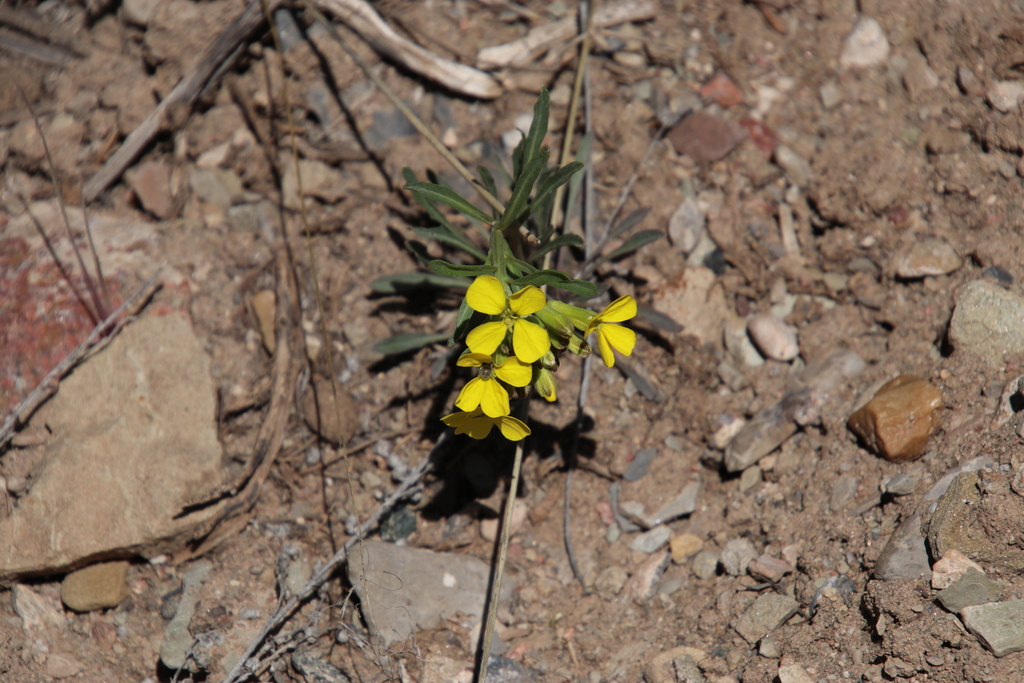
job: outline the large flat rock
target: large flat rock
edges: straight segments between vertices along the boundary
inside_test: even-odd
[[[184,315],[176,314],[143,318],[125,327],[109,346],[77,368],[60,386],[58,393],[33,417],[32,425],[45,425],[50,432],[41,464],[32,473],[30,491],[17,502],[10,517],[0,520],[0,582],[21,576],[66,572],[95,560],[113,557],[150,556],[173,548],[188,540],[221,511],[218,504],[181,517],[183,507],[222,483],[221,447],[217,439],[215,397],[209,370],[209,360]]]

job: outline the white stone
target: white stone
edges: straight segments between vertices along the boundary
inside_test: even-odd
[[[1022,97],[1024,97],[1024,83],[1017,81],[1001,81],[994,84],[987,93],[987,98],[992,107],[1003,113],[1007,113],[1016,110]]]
[[[687,197],[677,208],[669,220],[668,229],[670,240],[683,254],[688,254],[693,250],[705,229],[705,216],[695,199]]]
[[[839,59],[840,66],[846,69],[865,69],[879,66],[885,63],[889,55],[890,45],[880,25],[873,17],[862,17],[844,41]]]
[[[770,314],[758,314],[751,317],[747,322],[748,333],[756,346],[766,357],[780,361],[790,361],[800,353],[796,333],[780,319]]]

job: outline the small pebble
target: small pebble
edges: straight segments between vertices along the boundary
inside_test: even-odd
[[[800,664],[789,664],[791,665],[781,666],[778,671],[777,677],[780,683],[815,683],[815,681]]]
[[[726,108],[743,103],[743,93],[727,75],[723,72],[719,71],[700,89],[700,95],[703,99],[712,101],[722,107]]]
[[[740,538],[728,542],[725,546],[722,551],[720,560],[726,572],[733,576],[739,576],[746,573],[749,563],[757,557],[758,553],[751,541],[745,538]]]
[[[967,573],[968,569],[973,569],[984,574],[982,567],[970,559],[960,551],[955,549],[949,549],[943,555],[933,566],[931,582],[932,587],[938,590],[947,588]]]
[[[762,480],[762,472],[760,466],[754,465],[744,470],[741,475],[739,485],[741,492],[746,492],[758,485]]]
[[[827,81],[819,90],[819,94],[822,102],[822,106],[826,109],[832,109],[842,101],[843,95],[843,91],[835,81]]]
[[[651,463],[657,454],[657,448],[644,448],[637,452],[623,474],[623,478],[628,482],[634,482],[646,475]]]
[[[1004,589],[1003,585],[988,578],[983,573],[973,569],[969,569],[962,577],[946,588],[940,591],[936,598],[946,609],[955,614],[959,613],[967,606],[997,602],[1002,596]]]
[[[952,154],[960,151],[966,148],[971,142],[970,134],[963,131],[956,131],[941,127],[934,130],[927,136],[925,144],[927,151],[933,154]]]
[[[839,58],[840,66],[845,69],[866,69],[884,64],[888,58],[890,50],[890,45],[880,25],[873,17],[862,17],[848,36],[845,38]]]
[[[630,549],[647,554],[654,553],[670,541],[671,531],[667,526],[659,526],[635,537],[630,544]]]
[[[271,290],[262,290],[253,296],[252,301],[253,311],[256,316],[262,341],[265,348],[269,353],[273,354],[276,344],[275,327],[276,305],[276,293]]]
[[[957,70],[957,83],[962,92],[967,95],[980,96],[985,94],[984,86],[971,69],[966,67],[959,67]]]
[[[701,111],[686,117],[666,135],[679,154],[686,154],[699,164],[714,161],[724,157],[741,142],[748,137],[747,131],[736,122],[715,115],[705,111]]]
[[[790,148],[780,144],[775,148],[774,157],[776,164],[784,170],[788,179],[795,185],[801,188],[808,187],[813,176],[813,172],[809,162]]]
[[[705,229],[705,217],[695,198],[687,197],[677,208],[669,220],[668,229],[669,237],[673,245],[677,247],[682,253],[687,254],[692,252]]]
[[[846,508],[853,499],[857,491],[858,485],[858,478],[852,475],[846,474],[838,478],[833,486],[829,503],[829,508],[831,512],[838,512]]]
[[[527,503],[521,499],[516,499],[512,513],[511,535],[514,535],[521,531],[526,521],[529,509]],[[497,517],[491,519],[482,519],[480,522],[480,534],[487,542],[496,542],[500,521]]]
[[[884,384],[869,402],[850,416],[848,423],[849,429],[863,440],[868,447],[888,460],[895,462],[903,462],[915,459],[922,454],[929,439],[941,421],[943,406],[942,392],[924,380],[911,375],[902,375]]]
[[[998,81],[987,91],[987,99],[991,106],[1002,113],[1007,113],[1017,109],[1021,98],[1024,97],[1024,83],[1017,81]]]
[[[685,533],[671,539],[670,544],[670,551],[674,562],[678,564],[682,564],[699,553],[703,548],[704,543],[702,539],[694,534]]]
[[[792,597],[773,592],[765,592],[759,597],[737,621],[734,628],[748,643],[753,644],[773,631],[795,614],[800,607],[799,603]]]
[[[698,552],[693,558],[692,567],[693,572],[699,579],[709,579],[714,577],[717,573],[719,558],[715,553],[705,549]]]
[[[115,561],[95,564],[80,569],[67,575],[61,584],[61,600],[69,608],[79,612],[85,612],[118,606],[128,595],[129,591],[126,581],[128,568],[128,561]]]
[[[928,64],[924,56],[918,53],[912,53],[908,58],[907,65],[903,73],[903,83],[911,100],[916,101],[922,93],[935,88],[939,86],[940,80],[937,74]]]
[[[789,361],[795,358],[799,352],[799,347],[796,335],[791,328],[778,318],[770,314],[758,314],[751,317],[747,322],[747,329],[751,339],[757,347],[766,357],[780,361]]]
[[[898,253],[895,258],[895,271],[898,276],[904,278],[918,278],[928,276],[945,275],[959,268],[962,264],[962,259],[948,243],[941,239],[935,238],[927,238],[920,240],[916,240],[910,245]]]
[[[761,640],[758,651],[758,654],[763,657],[770,659],[777,659],[782,655],[778,645],[774,639],[770,637],[766,637]]]
[[[747,569],[749,574],[755,578],[774,583],[780,581],[785,575],[794,571],[794,567],[788,562],[784,560],[767,554],[763,554],[758,558],[750,562]]]

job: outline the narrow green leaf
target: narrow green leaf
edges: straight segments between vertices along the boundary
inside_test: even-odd
[[[429,254],[426,247],[423,243],[416,240],[408,240],[405,244],[406,249],[419,261],[422,266],[427,267],[432,258]]]
[[[600,290],[597,285],[585,280],[572,280],[568,282],[551,283],[551,286],[565,290],[570,292],[577,296],[585,299],[597,296]]]
[[[569,291],[580,296],[593,296],[597,291],[597,287],[592,283],[582,280],[574,280],[564,273],[554,270],[539,270],[509,282],[518,286],[526,286],[530,285],[537,286],[548,285]]]
[[[523,158],[526,145],[526,138],[524,133],[519,142],[514,149],[512,153],[512,181],[509,186],[515,185],[524,167]],[[517,129],[521,133],[521,129]]]
[[[473,317],[475,312],[471,309],[464,298],[461,303],[458,311],[454,330],[447,340],[448,346],[452,346],[463,338],[467,334],[470,322]]]
[[[538,185],[538,189],[532,202],[526,210],[529,211],[532,207],[540,204],[552,193],[560,186],[569,180],[572,176],[583,168],[583,163],[576,161],[561,167],[553,173],[544,181]]]
[[[493,274],[496,270],[493,266],[487,265],[469,265],[453,264],[443,260],[435,259],[428,263],[431,273],[451,277],[473,277],[486,274]]]
[[[448,230],[443,227],[423,227],[411,226],[410,229],[418,235],[457,247],[476,258],[482,261],[486,258],[485,253],[481,250],[462,234],[458,232],[453,232]]]
[[[520,272],[531,273],[537,272],[538,268],[524,261],[512,257],[509,252],[506,256],[506,263],[510,265],[514,265]]]
[[[417,182],[418,179],[414,172],[411,168],[407,167],[402,167],[402,174],[407,182]]]
[[[528,166],[533,159],[538,155],[548,130],[550,99],[549,94],[546,88],[542,89],[533,110],[533,119],[526,137],[522,160],[524,167]]]
[[[577,197],[585,176],[583,173],[570,177],[567,196],[565,224],[567,224],[574,211]],[[576,153],[576,159],[585,165],[589,163],[594,139],[593,133],[588,133],[582,137]]]
[[[598,259],[594,264],[597,265],[625,255],[637,250],[643,246],[663,237],[663,233],[658,230],[647,230],[636,233],[626,240],[617,248],[610,253]]]
[[[548,151],[545,149],[538,153],[535,157],[524,169],[517,181],[511,197],[506,205],[504,214],[495,226],[495,230],[503,230],[513,224],[523,211],[526,205],[533,186],[548,160]]]
[[[387,338],[374,345],[374,351],[387,355],[399,354],[418,349],[433,343],[439,342],[447,339],[449,335],[445,333],[400,333]]]
[[[497,197],[497,190],[494,178],[488,169],[483,166],[476,166],[481,179],[482,183],[491,195]]]
[[[650,211],[650,207],[643,207],[632,212],[610,230],[609,234],[610,238],[624,233],[631,228],[638,224],[647,216]]]
[[[445,276],[427,272],[420,272],[416,271],[391,275],[379,278],[370,284],[371,288],[374,292],[384,294],[392,294],[401,293],[429,288],[467,290],[470,281],[465,278]]]
[[[504,164],[504,160],[500,157],[496,148],[493,148],[490,157],[496,168],[505,186],[511,187],[514,183],[514,177],[510,175]]]
[[[452,190],[443,186],[427,182],[418,181],[405,183],[404,189],[447,205],[466,215],[488,224],[493,222],[492,218]]]
[[[655,327],[668,332],[677,333],[683,331],[683,326],[667,315],[648,307],[642,306],[638,306],[637,317],[642,318]]]
[[[542,256],[548,252],[565,246],[583,247],[583,241],[581,237],[575,234],[567,233],[558,236],[548,241],[533,252],[533,257],[537,258]]]

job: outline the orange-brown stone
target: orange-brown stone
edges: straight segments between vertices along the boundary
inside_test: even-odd
[[[902,375],[884,384],[869,402],[850,416],[848,420],[848,428],[862,439],[869,448],[890,461],[901,462],[913,460],[922,454],[929,439],[939,424],[944,406],[941,392],[927,381],[912,375]]]

